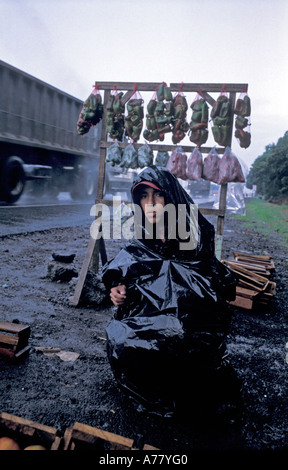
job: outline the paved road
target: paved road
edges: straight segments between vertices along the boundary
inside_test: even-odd
[[[27,201],[14,205],[0,205],[0,236],[4,236],[45,230],[53,228],[62,228],[80,226],[85,226],[89,227],[94,219],[90,214],[93,203],[74,203],[68,200],[59,200],[58,203],[49,203],[37,204],[36,201],[32,202]]]
[[[93,201],[88,203],[77,203],[71,200],[70,196],[65,193],[61,193],[56,202],[52,202],[38,201],[34,199],[22,198],[18,203],[11,205],[0,204],[0,237],[5,236],[47,230],[55,228],[66,228],[80,226],[85,226],[90,227],[95,217],[95,209],[93,212]],[[201,207],[210,207],[213,201],[200,199],[193,201]]]

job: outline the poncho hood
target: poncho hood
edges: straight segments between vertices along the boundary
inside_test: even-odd
[[[213,225],[206,219],[205,219],[192,199],[179,182],[176,176],[164,167],[151,166],[144,169],[134,180],[131,190],[131,195],[134,206],[139,204],[139,192],[140,184],[145,182],[161,189],[165,198],[165,206],[169,215],[170,213],[171,220],[167,214],[168,228],[167,239],[175,239],[181,244],[180,247],[183,251],[189,251],[189,258],[191,258],[192,252],[194,257],[205,257],[213,256],[214,252],[215,231]],[[142,225],[141,229],[135,230],[135,234],[145,234],[144,218],[136,217],[136,213],[134,210],[135,216],[135,221],[136,226]],[[173,212],[168,211],[172,205],[175,209],[175,217]]]

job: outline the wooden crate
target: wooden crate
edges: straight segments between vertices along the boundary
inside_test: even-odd
[[[261,266],[263,267],[271,272],[275,270],[275,265],[273,260],[271,256],[269,255],[257,255],[249,253],[244,252],[234,251],[233,254],[235,260],[241,262],[252,265]]]
[[[139,450],[134,444],[134,440],[122,436],[80,423],[76,422],[72,428],[66,430],[64,436],[64,450],[103,450]],[[159,450],[145,443],[143,449],[148,450]]]
[[[42,445],[48,450],[60,450],[61,444],[61,438],[58,429],[28,420],[3,412],[0,414],[0,437],[9,437],[15,440],[20,447],[20,450],[24,450],[26,446],[35,445]]]
[[[239,279],[236,288],[236,296],[235,300],[230,302],[231,305],[250,310],[259,305],[267,305],[276,293],[276,283],[269,280],[271,273],[275,270],[275,265],[270,255],[255,255],[243,252],[233,252],[234,259],[230,260],[222,260],[222,262],[237,274]]]
[[[0,321],[0,356],[3,357],[17,360],[27,355],[30,349],[28,342],[30,335],[30,327],[25,325],[20,324],[11,322]]]

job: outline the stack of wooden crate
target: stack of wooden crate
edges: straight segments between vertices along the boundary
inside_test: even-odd
[[[229,260],[222,260],[222,262],[237,274],[239,278],[238,284],[236,287],[236,299],[230,303],[235,306],[250,310],[259,305],[267,305],[276,292],[276,283],[270,280],[271,275],[275,269],[275,265],[271,256],[267,255],[257,255],[245,252],[233,251],[233,259]]]

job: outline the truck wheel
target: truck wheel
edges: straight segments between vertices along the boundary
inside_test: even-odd
[[[0,180],[1,184],[0,195],[1,199],[8,203],[13,203],[17,201],[23,193],[25,185],[26,180],[23,162],[20,158],[15,156],[10,156],[12,157],[7,158],[2,166]]]

